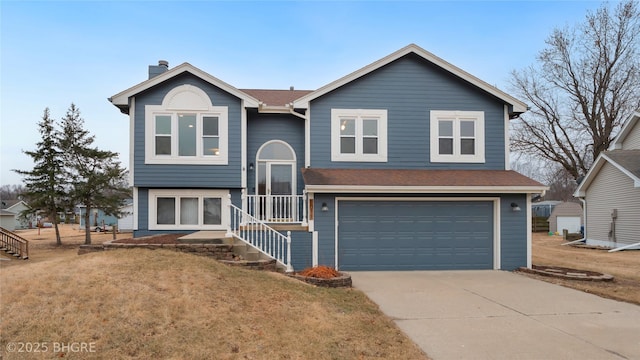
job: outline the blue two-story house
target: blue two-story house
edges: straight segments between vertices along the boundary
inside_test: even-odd
[[[530,194],[543,192],[547,187],[509,169],[509,121],[528,109],[524,103],[417,46],[411,45],[314,91],[238,89],[187,63],[169,69],[166,61],[149,67],[149,79],[108,99],[130,118],[130,164],[134,190],[134,237],[169,232],[223,231],[276,257],[281,264],[298,269],[314,265],[329,265],[341,270],[486,269],[511,269],[531,265]]]

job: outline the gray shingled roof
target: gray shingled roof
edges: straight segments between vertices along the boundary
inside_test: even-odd
[[[635,176],[640,178],[640,149],[635,149],[631,150],[610,150],[603,153],[616,163],[624,168]]]

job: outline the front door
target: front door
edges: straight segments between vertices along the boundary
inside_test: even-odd
[[[273,141],[265,144],[258,153],[257,160],[258,165],[257,172],[258,217],[262,220],[273,222],[287,222],[292,220],[295,216],[296,204],[294,195],[296,194],[295,183],[295,156],[291,148],[285,142]]]
[[[265,200],[261,202],[261,214],[264,216],[263,219],[269,221],[285,221],[292,218],[292,208],[293,182],[293,164],[265,162],[264,167],[265,171],[264,184],[259,184],[258,189],[263,191],[257,195],[267,195],[261,198]]]

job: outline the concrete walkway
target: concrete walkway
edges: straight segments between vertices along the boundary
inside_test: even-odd
[[[364,292],[414,341],[434,360],[460,359],[536,359],[582,359],[640,359],[640,306],[611,300],[508,272],[498,271],[411,271],[407,272],[350,272],[354,286]]]

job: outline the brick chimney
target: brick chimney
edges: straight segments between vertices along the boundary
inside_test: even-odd
[[[167,71],[168,71],[168,61],[164,60],[159,60],[157,65],[151,65],[148,67],[149,79],[150,79],[159,75]]]

